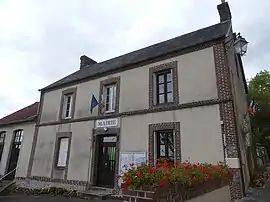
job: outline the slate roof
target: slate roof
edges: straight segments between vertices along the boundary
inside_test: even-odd
[[[39,103],[40,102],[36,102],[32,104],[11,114],[6,116],[1,119],[0,120],[0,126],[12,124],[17,123],[27,122],[30,121],[34,121],[37,116],[38,109]]]
[[[41,90],[41,91],[59,87],[70,83],[100,74],[120,69],[121,68],[144,61],[159,57],[170,53],[184,49],[190,47],[198,45],[224,37],[227,33],[230,26],[230,21],[226,21],[186,34],[171,39],[163,42],[158,43],[142,49],[132,52],[123,55],[109,60],[94,64],[88,67],[86,67],[71,74],[49,85]]]

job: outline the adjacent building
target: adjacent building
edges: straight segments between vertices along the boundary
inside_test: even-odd
[[[249,121],[246,117],[247,103],[246,95],[247,91],[241,56],[234,46],[237,37],[232,28],[231,15],[227,2],[217,5],[221,21],[216,24],[142,49],[99,63],[86,56],[81,57],[80,69],[60,80],[40,90],[41,94],[36,126],[30,121],[27,127],[18,125],[14,128],[9,125],[1,130],[11,135],[18,130],[24,131],[24,137],[18,163],[19,167],[16,173],[18,185],[30,187],[61,186],[68,188],[89,189],[97,186],[118,190],[117,176],[122,168],[125,157],[131,156],[142,161],[146,160],[153,165],[159,157],[167,157],[173,162],[186,160],[202,162],[216,163],[222,161],[230,165],[235,171],[235,175],[231,188],[231,195],[233,199],[242,197],[249,183],[249,174],[246,153],[248,145],[246,139],[249,129]],[[5,141],[3,160],[0,174],[4,174],[10,146],[5,145],[11,145],[11,137]],[[29,141],[25,140],[29,132]],[[22,157],[26,160],[21,162]]]
[[[3,118],[0,121],[0,178],[6,176],[5,179],[9,179],[20,178],[20,177],[24,178],[27,176],[27,172],[32,146],[37,115],[37,111],[39,103],[37,102],[32,104]]]

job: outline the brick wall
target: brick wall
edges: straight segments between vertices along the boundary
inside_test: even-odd
[[[184,201],[189,202],[193,202],[193,199],[195,198],[199,201],[203,198],[199,199],[204,195],[210,193],[212,193],[210,197],[207,197],[207,201],[204,202],[209,202],[210,198],[214,200],[212,201],[224,201],[228,202],[230,198],[229,187],[223,184],[203,184],[191,190],[187,190],[185,189],[181,186],[177,185],[167,186],[169,187],[157,188],[145,187],[140,190],[131,190],[123,191],[122,198],[123,196],[123,201],[136,202],[182,202]],[[221,194],[215,194],[214,192],[219,189],[223,189]],[[220,197],[221,195],[225,196],[221,199]],[[224,190],[223,187],[227,187]],[[203,202],[205,201],[200,201]]]

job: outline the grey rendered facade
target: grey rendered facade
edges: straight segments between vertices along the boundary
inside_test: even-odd
[[[245,136],[242,127],[247,107],[246,92],[246,86],[241,59],[236,53],[231,43],[234,36],[232,29],[230,16],[227,3],[222,3],[219,7],[221,22],[215,25],[112,59],[104,62],[98,63],[83,56],[80,70],[60,80],[41,90],[41,96],[38,116],[33,139],[33,143],[26,177],[17,177],[18,184],[29,187],[61,186],[83,190],[97,185],[98,167],[97,147],[96,143],[100,137],[113,134],[116,138],[114,185],[114,189],[117,190],[117,179],[119,164],[119,153],[124,152],[146,152],[148,161],[154,165],[157,156],[156,151],[156,132],[166,130],[172,130],[174,134],[174,159],[214,163],[221,161],[226,162],[235,170],[235,177],[230,187],[232,199],[241,198],[249,182],[249,175],[247,165]],[[91,113],[88,107],[93,93],[101,102],[104,86],[115,84],[115,102],[114,111],[110,113],[102,113],[100,105]],[[169,70],[172,74],[172,100],[166,104],[158,104],[156,80],[156,73]],[[59,154],[59,138],[68,138],[66,162],[66,166],[59,168],[55,163]],[[71,111],[67,119],[63,119],[63,105],[67,91],[73,94]],[[113,126],[98,127],[98,123],[102,121],[114,121]]]

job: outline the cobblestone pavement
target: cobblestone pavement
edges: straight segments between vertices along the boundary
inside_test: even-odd
[[[69,198],[61,196],[50,196],[42,195],[38,196],[22,195],[12,195],[10,196],[0,196],[0,201],[3,202],[52,202],[86,202],[89,200],[85,200],[77,198]],[[105,201],[110,202],[118,202],[120,201],[114,200],[106,200]],[[100,202],[104,201],[104,200],[98,200],[96,199],[92,201],[99,202]]]

